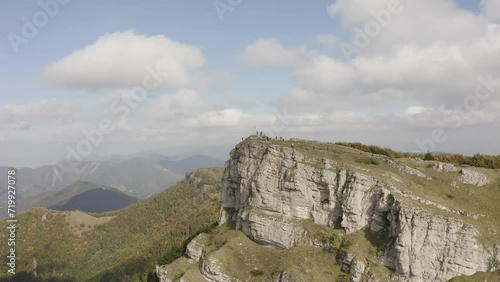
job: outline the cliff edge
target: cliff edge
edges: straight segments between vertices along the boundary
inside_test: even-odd
[[[253,136],[243,141],[233,149],[226,164],[223,178],[222,201],[218,228],[209,234],[203,233],[189,244],[185,256],[166,266],[158,266],[157,271],[161,281],[308,281],[445,281],[457,276],[497,270],[499,266],[500,230],[498,202],[500,187],[498,170],[459,168],[449,164],[413,159],[394,159],[328,143],[294,139],[286,141],[268,140]]]

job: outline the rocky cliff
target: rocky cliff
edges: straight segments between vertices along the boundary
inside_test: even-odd
[[[445,281],[459,275],[471,275],[478,271],[494,271],[498,266],[499,223],[494,217],[499,212],[493,190],[498,188],[498,172],[456,168],[452,165],[411,159],[390,159],[331,144],[300,140],[280,141],[251,137],[236,146],[227,162],[223,178],[222,201],[219,224],[242,232],[246,238],[237,237],[235,231],[226,231],[216,235],[204,234],[188,246],[187,257],[157,270],[162,281],[193,281],[186,274],[210,281],[301,281],[306,278],[310,281],[350,281]],[[298,270],[297,265],[286,263],[282,255],[274,260],[275,267],[254,262],[254,268],[247,271],[235,271],[232,259],[238,259],[238,252],[247,249],[246,255],[263,261],[274,252],[287,255],[289,260],[309,260],[301,253],[308,252],[310,261],[321,258],[311,269]],[[332,266],[317,270],[318,266],[330,260]],[[338,267],[339,272],[325,270]],[[483,199],[489,193],[494,199]]]

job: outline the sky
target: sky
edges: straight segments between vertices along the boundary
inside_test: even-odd
[[[0,5],[0,166],[35,167],[65,159],[77,160],[99,155],[130,154],[151,149],[184,146],[202,150],[223,144],[235,144],[248,135],[261,131],[272,137],[301,138],[335,142],[344,141],[373,144],[409,152],[443,151],[467,154],[500,154],[500,0],[462,1],[444,0],[394,0],[264,1],[259,0],[169,1],[144,1],[50,0],[28,1],[5,0]]]

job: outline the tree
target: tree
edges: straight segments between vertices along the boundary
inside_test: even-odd
[[[429,151],[425,154],[424,159],[425,160],[435,160],[435,159],[434,155],[430,152]]]

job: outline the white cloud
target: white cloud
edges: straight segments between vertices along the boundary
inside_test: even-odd
[[[306,88],[321,91],[332,91],[343,90],[352,85],[355,78],[355,71],[349,64],[332,58],[327,56],[322,55],[316,57],[303,67],[298,69],[295,74],[295,77],[300,85]]]
[[[135,105],[137,102],[137,100],[133,93],[131,89],[119,89],[105,95],[99,100],[98,104],[101,106],[105,107],[109,107],[114,103],[120,103],[127,104],[127,102],[132,101]]]
[[[232,108],[228,109],[214,111],[210,111],[202,113],[193,118],[186,121],[186,125],[192,127],[235,127],[239,125],[243,118],[247,115],[240,110]]]
[[[192,73],[200,69],[205,60],[200,48],[174,41],[163,35],[149,36],[138,34],[131,30],[122,32],[109,33],[102,36],[96,41],[82,49],[77,50],[45,68],[44,73],[47,80],[55,85],[95,90],[113,88],[119,88],[139,86],[143,85],[146,76],[152,76],[145,84],[153,88],[158,81],[160,88],[175,88],[190,85]]]
[[[381,30],[379,35],[371,38],[368,46],[362,50],[362,54],[377,56],[381,54],[390,55],[401,46],[426,47],[438,44],[458,44],[468,41],[476,40],[483,35],[484,27],[487,22],[483,16],[479,16],[470,11],[462,9],[452,0],[443,0],[439,1],[427,0],[414,1],[398,0],[389,1],[383,0],[366,1],[362,0],[338,0],[328,8],[330,15],[339,18],[345,29],[351,32],[352,37],[345,42],[353,45],[353,40],[356,35],[355,29],[365,30],[368,23],[380,21],[381,16],[376,14],[385,13],[390,19]],[[400,13],[393,14],[388,12],[388,4],[392,2],[400,2]]]
[[[256,106],[255,102],[249,99],[247,99],[243,97],[236,92],[229,90],[224,92],[224,95],[228,97],[231,105],[237,108],[251,108]]]
[[[198,72],[193,75],[193,88],[202,91],[210,90],[219,84],[229,81],[231,78],[231,72],[227,70],[215,70],[217,71],[205,72]]]
[[[404,115],[409,116],[413,116],[419,114],[420,114],[426,111],[426,109],[425,107],[417,106],[413,106],[409,107],[405,110]]]
[[[459,26],[469,23],[474,27],[464,29],[463,37],[443,33],[447,30],[457,28],[446,22],[436,28],[428,29],[429,25],[415,26],[420,20],[417,16],[408,12],[413,6],[408,7],[388,29],[398,29],[382,35],[385,39],[375,38],[373,42],[374,46],[370,45],[367,52],[363,51],[356,57],[350,60],[319,54],[312,56],[302,64],[293,66],[295,87],[284,96],[278,99],[277,105],[281,107],[285,105],[298,112],[323,111],[364,107],[391,110],[386,107],[401,104],[416,103],[432,107],[452,107],[474,93],[479,82],[478,77],[491,77],[498,82],[500,78],[500,72],[493,58],[500,58],[500,25],[485,21],[484,17],[460,9],[451,2],[444,1],[428,14],[431,22],[446,19]],[[360,4],[358,0],[350,1],[338,0],[331,14],[346,17],[349,24],[362,22],[370,19],[369,9]],[[420,10],[430,2],[424,0],[414,8]],[[346,13],[355,7],[362,9],[354,15]],[[491,95],[487,103],[499,100],[500,96]],[[285,51],[292,52],[296,49],[282,46]],[[415,2],[403,2],[410,6]],[[375,5],[376,1],[368,6]]]
[[[16,130],[22,130],[30,128],[33,124],[50,123],[55,123],[59,124],[71,122],[81,114],[81,108],[79,104],[74,102],[70,102],[53,100],[44,100],[36,103],[24,104],[9,104],[0,106],[0,125]]]
[[[339,44],[340,40],[337,36],[330,34],[318,34],[316,37],[316,41],[320,43],[323,47],[327,48],[331,48],[335,47]]]
[[[198,92],[192,89],[182,89],[172,94],[167,93],[158,96],[151,106],[140,109],[142,116],[159,119],[187,118],[198,112],[210,107],[210,104],[201,97]]]
[[[247,47],[246,48],[243,55],[243,60],[246,64],[254,66],[264,65],[277,66],[299,66],[316,54],[308,50],[304,46],[291,49],[284,47],[278,39],[274,38],[262,38],[258,39]]]
[[[500,19],[500,0],[481,0],[480,4],[480,8],[483,14],[484,14],[493,19]]]
[[[326,9],[331,17],[340,17],[341,21],[344,26],[350,26],[362,23],[370,19],[371,19],[370,11],[377,11],[382,9],[386,7],[388,2],[387,0],[372,0],[368,1],[356,0],[337,0]]]

